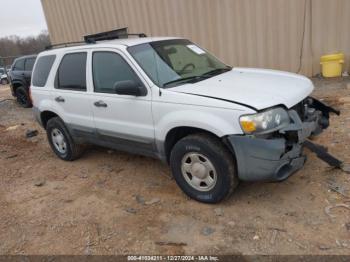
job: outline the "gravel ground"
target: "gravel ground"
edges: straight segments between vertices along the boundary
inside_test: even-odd
[[[89,148],[79,161],[65,162],[58,159],[49,148],[45,132],[34,121],[31,110],[21,108],[13,101],[0,102],[0,238],[0,254],[177,254],[350,254],[350,176],[342,171],[330,168],[307,150],[308,161],[303,169],[282,183],[242,183],[229,200],[216,205],[202,204],[189,199],[183,194],[171,177],[169,168],[157,160],[96,147]],[[313,79],[317,87],[314,94],[340,109],[342,113],[341,117],[332,116],[331,127],[315,140],[328,147],[330,152],[341,159],[350,162],[350,80],[327,80]],[[0,86],[0,100],[11,98],[9,86]],[[38,136],[26,139],[26,132],[33,129],[39,130]]]

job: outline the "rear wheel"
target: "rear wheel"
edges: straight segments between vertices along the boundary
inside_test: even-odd
[[[1,79],[1,84],[3,85],[7,85],[8,84],[8,80],[6,79]]]
[[[58,117],[54,117],[49,120],[47,124],[46,129],[48,140],[52,149],[58,157],[64,160],[68,161],[72,161],[80,157],[82,150],[82,146],[75,143],[64,124],[64,122]]]
[[[195,134],[186,137],[177,142],[172,150],[170,158],[170,163],[173,175],[180,188],[190,197],[201,202],[210,203],[217,203],[230,195],[234,190],[238,184],[234,157],[218,138],[205,134]]]
[[[15,92],[17,100],[17,101],[22,107],[27,108],[31,107],[31,104],[28,92],[23,86],[21,86],[17,88]]]

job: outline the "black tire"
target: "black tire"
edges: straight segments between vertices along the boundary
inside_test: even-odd
[[[17,86],[15,93],[18,104],[25,108],[28,108],[32,106],[29,96],[28,91],[22,86],[18,87]]]
[[[61,159],[67,161],[71,161],[75,160],[80,157],[83,151],[83,149],[81,145],[76,144],[72,138],[72,137],[65,126],[63,121],[58,117],[54,117],[49,120],[46,127],[47,137],[50,145],[55,154]],[[66,143],[66,152],[62,153],[54,146],[54,142],[52,136],[52,132],[54,129],[58,129],[63,135]]]
[[[7,85],[8,84],[8,80],[6,79],[1,79],[1,84],[3,85]]]
[[[198,201],[206,203],[216,203],[230,196],[239,183],[236,173],[236,164],[234,155],[228,150],[218,138],[207,134],[193,134],[195,135],[190,135],[182,139],[176,143],[171,152],[170,159],[170,164],[174,178],[181,189],[190,197]],[[216,171],[216,182],[212,189],[208,188],[208,191],[200,191],[191,186],[189,182],[187,182],[182,172],[182,161],[186,154],[197,153],[206,157],[214,167]]]

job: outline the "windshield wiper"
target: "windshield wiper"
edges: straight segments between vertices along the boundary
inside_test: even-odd
[[[227,72],[232,70],[232,67],[227,67],[223,68],[220,68],[214,69],[205,73],[202,75],[200,76],[207,77],[211,77],[222,73]]]
[[[181,78],[167,82],[163,84],[163,87],[165,87],[175,83],[185,82],[194,81],[199,81],[206,78],[206,76],[202,75],[200,76],[192,76],[184,78]]]
[[[226,67],[224,68],[218,68],[207,72],[201,75],[197,76],[192,76],[184,78],[180,78],[172,81],[167,82],[162,86],[165,87],[175,83],[194,81],[200,81],[225,72],[230,71],[233,69],[230,67]]]

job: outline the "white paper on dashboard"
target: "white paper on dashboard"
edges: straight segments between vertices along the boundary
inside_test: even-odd
[[[191,45],[187,45],[187,47],[197,54],[200,55],[205,54],[206,52],[197,46],[192,44]]]

